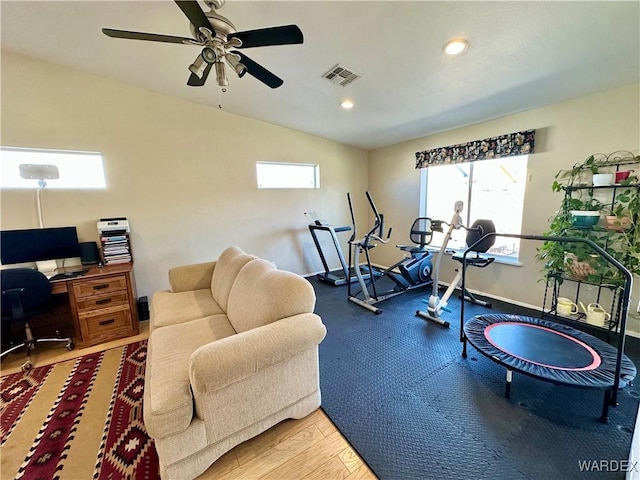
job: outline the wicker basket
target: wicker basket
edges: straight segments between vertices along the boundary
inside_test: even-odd
[[[579,261],[574,253],[566,252],[564,258],[565,271],[569,277],[575,280],[585,280],[588,276],[596,273],[595,269],[589,261]]]

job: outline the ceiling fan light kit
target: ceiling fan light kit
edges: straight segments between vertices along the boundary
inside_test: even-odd
[[[204,61],[211,64],[211,63],[215,63],[218,59],[218,55],[216,53],[213,49],[209,47],[204,47],[201,53],[201,54]]]
[[[240,56],[234,53],[228,53],[225,58],[227,62],[235,71],[237,75],[241,78],[245,75],[247,71],[247,67],[241,63]]]
[[[203,74],[207,66],[207,61],[206,63],[202,55],[199,55],[195,60],[188,68],[189,72],[190,71],[200,79],[202,79]]]
[[[139,32],[134,32],[104,28],[102,30],[105,35],[114,38],[128,39],[201,46],[202,51],[188,68],[191,74],[187,82],[188,86],[203,86],[213,66],[218,86],[224,87],[228,85],[225,63],[231,67],[241,79],[247,73],[271,88],[278,88],[284,81],[240,52],[229,50],[233,48],[243,49],[265,46],[303,44],[303,34],[296,25],[279,26],[239,32],[229,20],[214,11],[224,6],[225,0],[205,0],[210,11],[204,12],[196,0],[174,1],[190,22],[190,30],[193,38],[172,36]]]

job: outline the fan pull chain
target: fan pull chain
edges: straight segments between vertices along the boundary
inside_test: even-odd
[[[222,102],[222,93],[226,93],[226,88],[222,87],[218,89],[218,107],[219,109],[223,109]]]

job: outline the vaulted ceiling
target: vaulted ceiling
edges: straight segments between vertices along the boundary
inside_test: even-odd
[[[491,2],[419,1],[256,1],[230,0],[218,11],[242,31],[279,25],[298,24],[304,35],[304,44],[243,49],[245,54],[284,80],[284,86],[273,90],[249,75],[239,78],[229,70],[229,85],[223,93],[211,76],[203,87],[187,87],[188,67],[201,50],[196,46],[108,38],[101,31],[102,27],[189,37],[189,22],[174,1],[0,1],[2,48],[216,108],[295,129],[367,150],[640,81],[640,1]],[[321,76],[335,64],[342,64],[362,76],[347,86],[335,85]],[[466,37],[471,47],[457,57],[443,55],[443,43],[454,37]],[[347,112],[339,105],[347,97],[356,105]]]

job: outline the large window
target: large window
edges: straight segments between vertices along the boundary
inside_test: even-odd
[[[320,188],[319,183],[319,166],[314,164],[276,163],[278,162],[256,162],[258,189],[315,189]]]
[[[462,215],[464,226],[470,226],[476,219],[489,219],[493,221],[499,233],[521,234],[522,219],[528,156],[502,158],[450,165],[435,166],[423,169],[422,184],[425,214],[430,218],[449,222],[453,215],[455,202],[461,200],[465,203]],[[519,239],[496,237],[496,243],[488,252],[502,260],[512,262],[518,261],[520,243]],[[460,229],[454,232],[448,246],[451,250],[465,250],[466,230]],[[445,234],[435,233],[432,246],[441,246]]]
[[[0,188],[39,188],[41,179],[45,181],[47,189],[102,189],[106,188],[102,154],[94,152],[86,152],[0,147]]]

